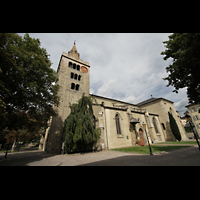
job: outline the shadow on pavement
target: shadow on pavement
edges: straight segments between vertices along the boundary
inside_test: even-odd
[[[7,158],[4,158],[5,154],[0,154],[0,166],[26,166],[27,164],[32,162],[41,160],[48,157],[55,156],[54,154],[49,154],[45,152],[37,150],[33,151],[25,151],[17,153],[8,153]]]
[[[86,154],[81,156],[80,155],[64,156],[55,156],[55,154],[49,154],[45,152],[37,150],[38,151],[31,151],[15,153],[10,153],[7,158],[4,158],[4,154],[0,154],[0,166],[26,166],[35,161],[39,161],[40,165],[44,165],[44,163],[48,163],[45,159],[43,163],[44,158],[51,158],[47,160],[49,160],[56,165],[63,165],[67,166],[69,163],[69,158],[71,164],[78,166],[200,166],[200,150],[196,147],[192,147],[188,148],[184,148],[173,151],[166,152],[158,154],[152,156],[148,155],[136,155],[129,153],[125,155],[113,158],[106,157],[107,159],[96,161],[94,161],[91,156]],[[98,154],[95,155],[95,160],[98,158]],[[82,163],[86,163],[87,160],[87,164],[80,164]],[[102,157],[104,152],[102,152]],[[74,158],[74,163],[73,161]]]
[[[197,147],[192,147],[190,148],[185,148],[177,150],[154,155],[153,156],[147,155],[141,155],[143,156],[135,155],[128,155],[111,159],[104,160],[85,164],[78,166],[200,166],[200,153]]]

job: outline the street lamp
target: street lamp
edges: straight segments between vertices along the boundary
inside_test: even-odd
[[[143,121],[142,125],[145,131],[148,143],[149,147],[150,155],[153,155],[149,141],[146,130],[146,123],[144,122]]]
[[[199,142],[195,133],[193,129],[191,116],[187,114],[185,116],[186,122],[189,122],[191,128],[193,132],[195,138],[199,147],[199,151],[200,151],[200,147]]]

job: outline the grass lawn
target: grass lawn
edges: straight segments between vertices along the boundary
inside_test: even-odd
[[[149,151],[149,146],[147,145],[145,146],[137,146],[125,148],[115,149],[111,149],[115,151],[128,152],[139,153],[143,154],[147,154],[151,153]],[[151,145],[152,153],[156,153],[165,151],[169,151],[178,149],[182,148],[191,147],[189,146],[165,146],[153,145],[152,147]]]

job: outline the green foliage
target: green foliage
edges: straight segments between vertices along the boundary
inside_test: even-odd
[[[177,140],[180,141],[181,141],[181,135],[179,129],[175,120],[171,113],[168,112],[170,123],[170,125],[172,132]]]
[[[66,152],[72,152],[70,151],[76,152],[85,151],[89,148],[91,150],[100,137],[100,129],[95,129],[94,126],[94,119],[92,105],[92,97],[90,96],[88,97],[83,94],[81,99],[78,102],[78,104],[74,104],[70,105],[71,111],[70,115],[66,118],[64,128],[63,130],[65,138],[65,146]]]
[[[58,80],[56,72],[50,68],[51,64],[52,64],[47,53],[46,49],[40,47],[40,39],[31,38],[27,33],[22,37],[13,33],[0,33],[0,121],[4,123],[0,123],[0,135],[4,129],[12,131],[13,130],[17,133],[19,129],[21,133],[23,129],[32,132],[38,131],[42,127],[46,127],[48,118],[57,114],[53,109],[53,104],[58,106],[59,98],[57,95],[59,89],[59,85],[55,84]]]
[[[196,104],[200,103],[200,81],[199,77],[200,71],[200,33],[174,33],[169,36],[169,40],[164,42],[165,46],[167,49],[160,54],[165,55],[164,60],[171,58],[173,59],[172,63],[166,69],[167,73],[169,73],[168,77],[162,79],[169,81],[167,86],[174,86],[175,88],[174,92],[178,93],[178,90],[181,88],[187,87],[187,92],[189,103],[196,103]]]

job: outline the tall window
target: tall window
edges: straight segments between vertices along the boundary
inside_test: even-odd
[[[164,131],[165,130],[166,130],[164,123],[161,123]]]
[[[76,70],[80,71],[80,65],[76,65],[75,63],[69,62],[68,67],[72,68]]]
[[[75,88],[78,92],[79,89],[79,84],[77,84]]]
[[[121,129],[120,125],[119,114],[117,113],[115,117],[116,126],[117,132],[117,134],[121,134]]]
[[[71,83],[71,89],[75,89],[75,84],[73,83]]]
[[[73,68],[72,67],[72,62],[69,62],[69,67]]]
[[[75,74],[74,79],[77,80],[77,74]]]
[[[156,133],[160,133],[158,131],[156,120],[153,116],[153,125],[155,129]]]

